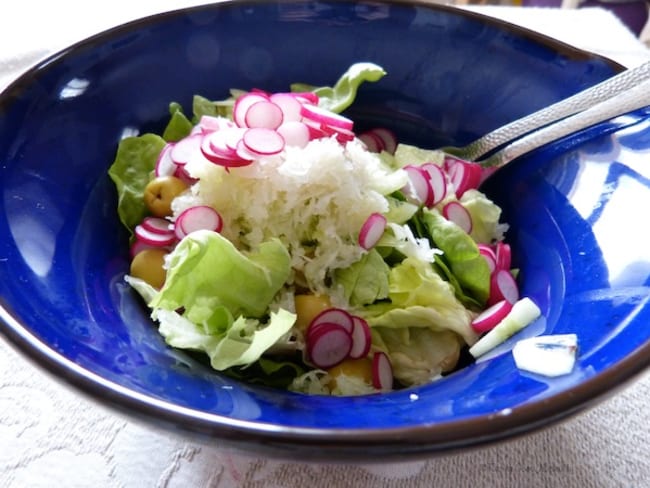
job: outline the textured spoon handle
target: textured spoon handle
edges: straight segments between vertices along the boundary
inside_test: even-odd
[[[479,161],[482,166],[502,166],[516,158],[546,144],[596,124],[644,107],[650,106],[650,79],[641,83],[614,97],[610,98],[583,111],[546,126],[517,140],[483,161]]]
[[[609,98],[627,90],[645,80],[650,78],[650,61],[637,67],[627,70],[592,87],[563,100],[515,121],[491,132],[462,148],[462,156],[466,159],[475,161],[493,150],[530,132],[586,109]]]

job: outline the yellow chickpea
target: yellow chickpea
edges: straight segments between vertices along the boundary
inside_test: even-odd
[[[164,284],[166,277],[166,271],[163,267],[164,261],[164,257],[168,251],[164,249],[151,248],[140,251],[132,260],[130,268],[130,275],[143,280],[156,289],[160,289]]]
[[[332,307],[329,297],[318,295],[308,295],[295,295],[295,305],[297,318],[296,321],[296,327],[304,333],[307,329],[312,320],[318,315],[325,310]]]
[[[188,185],[182,180],[173,176],[157,177],[150,181],[145,188],[144,193],[144,200],[145,204],[151,213],[158,217],[163,217],[172,215],[171,204],[174,199],[188,188]]]

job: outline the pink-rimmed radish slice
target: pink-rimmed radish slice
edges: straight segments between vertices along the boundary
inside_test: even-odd
[[[496,244],[496,249],[495,253],[496,257],[496,265],[498,269],[509,270],[511,266],[511,249],[510,245],[501,241]]]
[[[368,250],[374,247],[382,236],[387,225],[387,220],[385,216],[379,213],[373,213],[365,221],[360,230],[358,241],[359,244],[363,249]]]
[[[160,153],[156,161],[155,168],[154,172],[155,172],[156,177],[167,176],[172,176],[177,169],[177,165],[174,161],[171,156],[171,151],[175,143],[167,143],[163,148]]]
[[[307,104],[303,104],[301,107],[301,115],[305,118],[313,121],[319,124],[323,124],[335,128],[344,129],[349,131],[353,131],[353,121],[346,117],[315,105]]]
[[[282,124],[284,117],[282,109],[276,104],[270,101],[259,101],[250,105],[245,115],[245,123],[248,128],[258,128],[275,129]]]
[[[316,105],[319,103],[319,97],[316,93],[312,92],[291,92],[291,95],[295,96],[301,103],[308,103]]]
[[[464,231],[468,234],[471,233],[472,227],[473,227],[471,215],[461,203],[456,201],[453,201],[446,204],[443,208],[442,213],[445,218],[459,226]]]
[[[166,235],[173,231],[173,224],[164,218],[149,216],[145,217],[141,223],[142,227],[151,232]]]
[[[505,300],[513,304],[519,300],[519,290],[515,279],[509,270],[498,269],[491,275],[490,286],[490,294],[488,300],[488,305],[491,305],[500,301]]]
[[[490,273],[493,273],[497,267],[497,262],[496,255],[493,249],[489,246],[485,244],[479,243],[478,246],[479,252],[485,259],[489,267]]]
[[[174,231],[171,230],[166,233],[153,232],[145,228],[142,224],[138,224],[134,229],[134,233],[137,239],[150,246],[163,247],[169,246],[175,242],[176,238]]]
[[[352,346],[348,356],[353,359],[359,359],[367,356],[370,350],[371,344],[371,334],[369,325],[363,318],[356,316],[352,316],[353,324],[351,333],[352,339]]]
[[[322,124],[318,122],[308,119],[303,119],[302,122],[309,128],[310,136],[310,140],[319,139],[329,135],[321,129]]]
[[[215,164],[228,168],[245,166],[251,164],[255,157],[251,155],[247,155],[247,157],[242,157],[242,155],[238,149],[233,151],[227,146],[226,141],[222,141],[224,146],[216,152],[215,149],[216,145],[212,143],[211,139],[214,134],[219,134],[219,131],[205,136],[204,135],[200,150],[203,156],[209,161]]]
[[[283,114],[283,122],[300,121],[302,117],[301,112],[302,103],[293,93],[275,93],[270,96],[270,101],[277,105],[281,110]]]
[[[198,126],[204,134],[212,132],[219,130],[235,127],[235,124],[228,119],[225,118],[207,115],[202,115],[199,120]]]
[[[492,305],[482,312],[472,321],[471,325],[474,331],[481,334],[490,330],[493,328],[505,318],[511,310],[513,306],[513,304],[506,300],[502,300]]]
[[[232,146],[232,139],[234,138],[233,133],[241,139],[242,135],[235,129],[224,129],[204,135],[201,147],[204,149],[206,142],[209,146],[210,151],[216,155],[226,159],[236,157],[236,151]]]
[[[378,128],[371,129],[371,133],[380,139],[384,150],[390,154],[394,154],[397,147],[397,137],[391,130],[387,128],[380,127]]]
[[[444,171],[440,166],[430,162],[422,164],[421,169],[425,171],[429,178],[429,184],[432,194],[430,200],[427,204],[427,206],[432,207],[441,202],[447,196],[447,179]]]
[[[414,203],[418,205],[426,205],[433,200],[433,191],[430,182],[429,174],[419,166],[407,165],[403,168],[408,176],[408,182],[406,186],[403,190],[406,194],[406,197]]]
[[[371,131],[362,132],[358,137],[363,143],[366,147],[369,152],[377,153],[381,153],[384,147],[382,142],[380,138]]]
[[[372,360],[372,376],[373,386],[380,391],[390,391],[393,387],[393,369],[390,360],[386,354],[380,351],[375,353],[374,354]]]
[[[470,189],[476,189],[480,185],[482,174],[482,168],[479,164],[468,162],[447,156],[445,158],[445,163],[449,169],[448,172],[450,180],[453,185],[457,198],[461,198],[464,193]]]
[[[186,235],[199,230],[207,230],[217,232],[221,232],[223,225],[223,221],[219,213],[211,207],[206,205],[197,205],[189,208],[180,213],[177,218],[175,224],[175,228],[180,228],[181,232]]]
[[[305,124],[299,121],[285,121],[281,126],[277,128],[277,132],[282,136],[287,146],[294,146],[303,148],[310,142],[310,128]]]
[[[184,165],[188,163],[195,154],[199,151],[203,137],[201,134],[193,134],[185,137],[176,142],[171,149],[170,156],[173,162],[178,165]]]
[[[246,149],[254,154],[262,156],[278,154],[284,149],[285,142],[282,136],[275,130],[264,128],[249,128],[243,135],[242,140]]]
[[[259,91],[252,91],[238,97],[233,106],[233,119],[236,125],[240,127],[246,127],[246,115],[249,107],[255,103],[262,101],[269,101],[269,95]]]
[[[325,323],[320,325],[316,331],[310,335],[307,341],[307,354],[312,363],[319,368],[324,369],[328,369],[340,363],[347,358],[352,346],[352,339],[351,334],[338,324],[329,324]]]
[[[343,144],[347,142],[351,141],[356,137],[353,131],[345,129],[327,125],[328,124],[321,124],[320,128],[326,135],[331,136],[335,136],[338,142]]]
[[[309,325],[307,334],[309,335],[313,329],[324,323],[334,323],[343,327],[347,332],[352,333],[353,327],[353,317],[350,313],[343,309],[335,307],[331,307],[321,312],[313,318]]]

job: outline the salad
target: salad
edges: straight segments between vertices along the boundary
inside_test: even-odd
[[[118,214],[131,236],[131,268],[125,280],[142,296],[167,345],[200,355],[214,369],[239,379],[311,394],[359,395],[429,383],[456,369],[464,355],[479,356],[537,317],[539,310],[528,298],[520,298],[500,208],[478,189],[485,175],[479,165],[446,156],[441,152],[399,143],[390,129],[376,128],[357,134],[352,120],[343,115],[363,83],[378,81],[387,73],[372,62],[352,65],[333,86],[293,85],[284,93],[233,90],[225,100],[213,101],[195,95],[190,116],[176,102],[170,105],[171,119],[161,135],[149,133],[122,139],[109,173],[118,191]]]

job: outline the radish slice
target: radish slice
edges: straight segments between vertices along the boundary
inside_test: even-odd
[[[190,135],[180,140],[174,144],[171,150],[170,156],[174,163],[178,165],[183,165],[187,164],[200,148],[202,142],[203,136],[199,134]]]
[[[367,131],[359,135],[358,137],[364,144],[369,152],[379,153],[384,149],[383,143],[380,138],[371,131]]]
[[[199,126],[203,134],[204,134],[232,127],[236,126],[229,120],[225,118],[218,117],[206,115],[202,115],[197,125]]]
[[[491,277],[490,290],[490,295],[488,301],[489,306],[502,300],[506,300],[513,304],[519,300],[519,290],[515,279],[512,275],[509,270],[500,269],[493,273]]]
[[[156,177],[166,176],[170,176],[174,174],[177,168],[177,166],[171,156],[171,151],[174,145],[173,143],[167,143],[163,148],[160,153],[156,161],[155,169],[155,173]]]
[[[371,334],[369,325],[363,318],[356,316],[352,316],[353,324],[351,335],[352,337],[352,346],[348,356],[353,359],[358,359],[367,356],[370,350],[371,344]]]
[[[497,267],[497,261],[495,253],[489,245],[479,243],[478,246],[479,252],[485,259],[489,267],[490,273],[493,273]]]
[[[345,129],[327,125],[328,124],[321,124],[320,129],[326,134],[330,136],[335,136],[338,141],[343,144],[347,142],[351,141],[356,137],[353,131]]]
[[[151,232],[165,235],[172,232],[173,225],[167,220],[163,218],[148,216],[150,217],[145,217],[141,223],[142,227]]]
[[[363,249],[368,250],[375,246],[384,233],[387,223],[386,217],[379,213],[372,213],[366,220],[362,226],[359,235],[358,243]]]
[[[472,231],[472,219],[470,214],[460,202],[453,201],[446,204],[443,208],[442,214],[447,219],[456,224],[468,234]]]
[[[249,128],[244,134],[242,139],[245,146],[248,150],[255,154],[262,155],[271,155],[280,153],[284,149],[285,143],[284,139],[277,131],[266,128]]]
[[[180,213],[176,220],[175,227],[180,228],[182,234],[186,235],[199,230],[208,230],[216,232],[220,232],[223,225],[222,219],[218,212],[211,207],[206,205],[199,205],[187,209]]]
[[[269,101],[269,96],[261,92],[254,91],[240,96],[235,102],[233,109],[233,119],[237,126],[242,127],[246,127],[246,115],[249,108],[251,106],[255,103],[262,101]]]
[[[275,93],[270,96],[270,101],[277,105],[281,109],[283,116],[283,122],[297,121],[301,121],[301,109],[302,105],[299,99],[294,94],[288,93]]]
[[[301,114],[302,116],[319,124],[324,124],[331,127],[336,128],[344,129],[349,131],[353,131],[353,120],[315,105],[306,104],[301,106]]]
[[[210,149],[213,153],[226,159],[236,157],[236,151],[231,146],[232,142],[231,139],[233,138],[232,134],[238,134],[234,131],[228,130],[221,130],[205,135],[201,146],[204,147],[206,143],[209,144]],[[239,138],[241,138],[241,134],[239,134]]]
[[[443,201],[447,194],[447,179],[444,170],[439,166],[433,163],[424,163],[421,167],[427,174],[429,178],[429,185],[432,191],[432,196],[430,204],[427,206],[432,207]]]
[[[163,234],[158,232],[153,232],[148,230],[140,224],[135,227],[134,232],[137,239],[150,246],[163,247],[173,244],[176,239],[175,233],[171,230],[168,232]]]
[[[461,198],[464,193],[468,190],[478,188],[481,181],[482,174],[482,170],[481,166],[477,164],[446,156],[445,159],[445,164],[449,167],[448,172],[451,181],[454,187],[457,198]]]
[[[390,391],[393,386],[393,369],[388,356],[384,353],[380,351],[374,354],[372,362],[373,386],[379,390],[384,391]]]
[[[375,128],[370,131],[379,138],[385,151],[391,154],[394,154],[397,147],[397,138],[395,134],[389,129],[385,128]]]
[[[284,139],[286,145],[304,148],[308,143],[310,139],[310,128],[305,124],[298,121],[286,121],[276,130]]]
[[[291,94],[297,98],[301,103],[308,103],[316,105],[319,103],[319,97],[316,93],[312,92],[291,92]]]
[[[273,102],[267,101],[259,101],[251,105],[246,112],[245,117],[245,123],[248,128],[260,128],[275,129],[281,125],[283,121],[283,112],[281,108]]]
[[[418,205],[424,204],[425,206],[433,200],[433,192],[428,173],[419,166],[407,165],[403,169],[405,170],[409,178],[409,182],[403,190],[407,195],[408,198]]]
[[[352,338],[349,332],[341,326],[337,324],[328,324],[324,323],[319,326],[317,331],[308,338],[307,345],[307,351],[309,359],[319,368],[324,369],[328,369],[338,364],[347,358],[352,346]]]
[[[218,134],[219,132],[214,133],[203,137],[203,140],[200,147],[200,151],[207,160],[215,164],[229,168],[230,167],[239,167],[251,164],[255,157],[249,154],[245,155],[248,157],[243,157],[239,150],[233,151],[222,141],[224,144],[217,152],[214,148],[219,146],[211,143],[212,134]]]
[[[511,266],[511,249],[509,244],[502,242],[498,242],[496,246],[496,265],[498,269],[509,270]]]
[[[485,310],[474,319],[471,324],[472,327],[478,334],[486,332],[492,329],[506,317],[514,305],[506,300],[501,300]]]
[[[136,238],[130,246],[130,257],[133,258],[139,253],[147,249],[154,249],[163,247],[165,246],[151,245],[146,243]]]
[[[318,325],[326,323],[333,323],[342,326],[348,333],[352,333],[353,329],[353,317],[348,312],[343,309],[334,307],[325,310],[317,315],[310,323],[308,330],[308,336],[313,328],[314,330]]]

